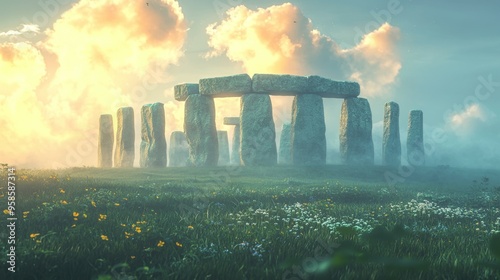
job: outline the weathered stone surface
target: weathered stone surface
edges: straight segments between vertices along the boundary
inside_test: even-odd
[[[112,115],[108,114],[100,115],[99,122],[99,127],[98,150],[98,167],[112,167],[112,160],[114,140],[113,133],[113,124]]]
[[[294,95],[291,93],[302,93],[308,91],[308,81],[307,77],[302,76],[288,75],[266,74],[254,74],[252,78],[252,91],[256,93],[269,93],[275,95]]]
[[[239,75],[200,79],[199,84],[186,84],[178,85],[174,87],[175,96],[176,100],[183,101],[191,94],[197,94],[208,95],[214,97],[239,97],[246,93],[262,93],[274,95],[294,96],[298,94],[316,94],[326,98],[344,98],[357,97],[360,93],[360,87],[358,83],[346,81],[336,81],[326,78],[314,75],[309,77],[293,75],[269,74],[254,74],[251,79],[246,73]]]
[[[114,157],[114,167],[132,167],[135,159],[135,136],[134,115],[134,111],[132,107],[124,107],[118,109],[117,114],[117,122],[116,141],[116,145]]]
[[[239,75],[201,79],[200,78],[199,84],[199,88],[200,94],[204,95],[208,95],[214,97],[240,97],[244,93],[251,92],[252,86],[252,80],[248,74],[241,74]]]
[[[240,165],[241,162],[240,157],[240,126],[239,124],[234,126],[234,131],[232,140],[231,159],[231,164],[236,165]]]
[[[382,155],[382,164],[392,166],[399,166],[401,163],[401,147],[399,127],[399,105],[394,102],[389,102],[385,104],[384,111],[384,123]]]
[[[326,144],[325,129],[326,131],[324,116],[323,100],[321,96],[313,94],[300,94],[294,97],[292,110],[291,149],[292,161],[294,165],[324,165],[326,162]]]
[[[340,132],[339,138],[340,142],[340,154],[342,163],[346,164],[369,165],[374,164],[374,149],[372,135],[372,116],[370,106],[367,99],[362,98],[350,98],[344,100],[341,111]]]
[[[217,166],[219,154],[218,145],[218,141],[215,120],[215,105],[212,97],[203,95],[198,95],[189,95],[185,103],[184,126],[184,130],[189,146],[189,158],[188,165],[195,166]]]
[[[185,101],[189,95],[194,94],[199,94],[199,84],[191,83],[185,83],[187,84],[182,84],[174,86],[174,95],[176,100],[179,101]]]
[[[360,92],[360,88],[359,84],[355,82],[341,81],[336,81],[325,78],[318,76],[308,76],[308,81],[307,92],[316,94],[321,96],[325,98],[344,98],[355,97],[359,96]]]
[[[218,165],[221,166],[229,165],[230,163],[229,145],[228,140],[228,136],[227,131],[217,131],[218,141],[219,150],[219,154]]]
[[[291,139],[291,135],[292,125],[290,124],[283,124],[280,138],[279,159],[279,163],[287,165],[292,163],[292,159],[291,152],[292,154]]]
[[[184,132],[180,131],[173,131],[170,137],[169,154],[169,158],[168,162],[170,167],[179,167],[186,166],[188,161],[189,155],[189,146],[186,139]]]
[[[167,163],[167,147],[165,135],[165,115],[163,103],[154,103],[142,106],[141,111],[141,139],[142,139],[140,147],[140,167],[166,167]]]
[[[409,164],[413,166],[420,166],[425,164],[425,155],[423,139],[423,112],[420,110],[412,110],[409,114],[408,126],[407,145],[407,159]]]
[[[225,117],[224,120],[224,125],[240,125],[240,118],[238,117]]]
[[[271,101],[269,95],[252,93],[243,95],[241,99],[240,121],[241,137],[240,156],[242,165],[275,165],[277,162],[277,152],[275,140],[275,131]]]

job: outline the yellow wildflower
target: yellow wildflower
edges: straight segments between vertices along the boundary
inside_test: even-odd
[[[35,238],[41,234],[39,233],[32,233],[31,235],[30,233],[30,238],[33,238],[31,239]]]
[[[120,206],[120,204],[118,203],[114,203],[115,206]]]
[[[165,242],[160,240],[157,245],[157,247],[163,247],[165,243]]]
[[[135,256],[130,256],[131,259],[135,259],[137,257]]]
[[[10,213],[11,212],[7,209],[3,210],[3,212],[4,214],[9,215]]]
[[[140,227],[136,227],[135,230],[137,233],[141,233],[141,228]]]
[[[60,203],[64,205],[67,205],[69,203],[67,201],[63,200],[61,200]]]
[[[91,201],[91,205],[94,207],[96,207],[96,203],[93,201]]]
[[[64,189],[60,189],[60,193],[63,194],[65,193],[65,190]]]
[[[73,217],[78,217],[79,215],[79,213],[77,212],[73,212]]]
[[[105,241],[108,241],[109,240],[107,236],[105,235],[101,235],[101,239]]]
[[[189,224],[188,229],[194,229],[194,228],[191,224],[190,226]]]
[[[183,246],[181,243],[177,242],[176,241],[176,246],[181,247]]]
[[[98,221],[102,221],[107,219],[107,215],[103,214],[99,214],[99,216]]]

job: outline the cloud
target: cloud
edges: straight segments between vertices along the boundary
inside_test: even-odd
[[[491,130],[491,125],[498,120],[495,113],[488,108],[484,103],[473,103],[465,107],[463,111],[454,113],[448,117],[446,125],[446,130],[455,135],[459,139],[465,138],[470,139],[476,137],[479,135],[488,135],[493,136]]]
[[[348,64],[351,74],[349,78],[360,83],[362,94],[370,96],[375,95],[383,95],[387,86],[394,83],[401,67],[401,63],[397,54],[394,42],[398,41],[400,33],[398,29],[393,27],[385,22],[380,28],[364,36],[359,44],[353,48],[341,51],[348,60]]]
[[[464,125],[473,120],[477,120],[486,121],[488,117],[487,116],[485,109],[480,106],[479,104],[475,103],[467,107],[463,112],[452,115],[450,120],[452,124],[453,124],[455,128],[459,128],[460,126]]]
[[[38,102],[38,98],[35,91],[45,74],[45,65],[44,60],[39,50],[29,43],[2,43],[0,47],[0,88],[0,131],[0,144],[3,148],[0,151],[0,160],[15,160],[19,162],[30,161],[33,154],[42,154],[43,151],[38,149],[45,144],[41,140],[50,136],[50,132],[42,114],[42,110]]]
[[[182,49],[187,34],[183,13],[176,0],[150,0],[148,7],[143,1],[109,0],[81,0],[59,18],[50,29],[45,31],[46,39],[29,48],[29,53],[35,53],[40,63],[36,78],[24,75],[35,71],[25,52],[12,51],[12,47],[3,48],[0,59],[11,63],[12,71],[2,71],[10,76],[0,81],[0,88],[11,85],[9,91],[25,92],[23,101],[18,99],[15,103],[24,108],[38,108],[29,114],[31,120],[42,129],[51,132],[36,137],[51,145],[26,145],[34,139],[22,139],[23,126],[10,126],[5,134],[20,139],[18,146],[27,147],[25,151],[17,155],[0,156],[1,160],[14,161],[28,166],[45,167],[76,165],[95,165],[97,150],[97,127],[99,115],[105,113],[114,114],[120,106],[134,106],[137,125],[139,121],[139,108],[146,103],[156,101],[161,94],[160,87],[169,81],[166,72],[168,65],[175,64],[183,54]],[[53,163],[35,159],[41,147],[50,150]],[[45,72],[50,80],[44,82],[44,87],[33,92],[39,85]],[[47,65],[54,65],[50,68],[43,65],[44,59],[48,59]],[[0,110],[4,110],[6,105],[2,102]],[[26,27],[25,30],[34,30],[34,27]],[[20,161],[19,156],[27,159]]]
[[[232,61],[239,63],[244,70],[251,75],[255,73],[266,73],[308,75],[319,75],[339,80],[353,80],[361,83],[361,96],[381,96],[387,94],[387,88],[395,82],[401,66],[397,53],[396,44],[399,38],[399,29],[386,23],[374,31],[365,35],[357,45],[349,49],[343,49],[331,38],[322,34],[314,26],[312,21],[303,15],[299,8],[289,3],[252,10],[242,5],[227,10],[224,20],[208,25],[205,32],[209,35],[208,43],[211,49],[206,55],[207,59],[224,55]],[[272,97],[274,120],[279,137],[282,125],[291,121],[291,109],[293,98],[279,97]],[[338,124],[338,115],[333,115],[330,106],[325,115],[328,143],[330,147],[338,148],[337,142],[338,132],[336,128]],[[238,114],[238,106],[232,106],[233,110],[228,115]],[[341,102],[337,102],[335,108],[339,107]],[[332,104],[325,100],[323,104]],[[222,108],[217,106],[218,112]]]
[[[380,28],[364,36],[358,45],[350,49],[341,49],[334,40],[322,34],[314,28],[312,21],[303,15],[299,8],[289,3],[252,10],[242,5],[235,7],[227,11],[225,19],[220,22],[209,25],[206,30],[209,37],[208,45],[213,49],[207,54],[208,58],[224,54],[231,60],[240,63],[249,74],[260,72],[267,73],[284,73],[302,75],[318,74],[337,79],[346,79],[358,81],[362,88],[362,95],[367,96],[384,95],[386,87],[394,83],[401,67],[395,44],[399,38],[399,30],[387,23],[383,24]]]
[[[15,37],[20,36],[26,33],[32,33],[36,34],[40,33],[40,28],[38,25],[34,24],[23,24],[17,29],[19,30],[11,30],[4,32],[0,32],[0,38],[5,37]]]

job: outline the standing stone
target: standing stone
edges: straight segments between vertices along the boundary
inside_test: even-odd
[[[290,124],[283,124],[280,138],[279,159],[279,163],[282,164],[287,165],[292,163],[291,156],[292,149],[291,146],[291,135],[292,125]]]
[[[170,136],[169,157],[169,166],[174,167],[179,167],[186,166],[189,156],[189,148],[184,132],[180,131],[173,131]]]
[[[326,139],[325,132],[326,128],[325,124],[324,115],[323,100],[321,96],[313,94],[299,94],[294,98],[292,110],[291,147],[292,162],[296,165],[324,165],[326,162]]]
[[[166,167],[167,162],[166,151],[167,147],[165,135],[165,115],[163,103],[155,103],[153,104],[148,104],[143,106],[141,110],[141,140],[142,138],[140,149],[141,154],[140,157],[140,167]]]
[[[227,131],[217,131],[218,142],[219,152],[219,156],[218,165],[221,166],[229,165],[230,161],[228,138],[228,136]]]
[[[277,162],[277,152],[275,138],[275,128],[273,119],[272,106],[269,95],[265,94],[259,94],[252,93],[243,95],[241,99],[240,120],[241,138],[240,155],[242,164],[251,166],[260,165],[275,165]]]
[[[252,93],[244,95],[241,99],[240,120],[240,130],[241,136],[240,149],[241,165],[274,165],[277,163],[276,136],[276,132],[274,129],[273,110],[270,97],[266,94],[259,94]]]
[[[114,157],[114,167],[133,167],[135,156],[135,138],[134,115],[134,111],[132,107],[124,107],[118,109],[117,114],[117,124],[116,141],[116,145]]]
[[[234,125],[234,131],[232,140],[231,155],[231,164],[236,165],[240,165],[240,134],[240,118],[238,117],[225,117],[224,120],[224,125]]]
[[[234,132],[232,140],[233,142],[231,152],[231,163],[235,165],[239,165],[241,164],[240,151],[240,138],[241,132],[240,125],[235,125],[234,128]]]
[[[217,166],[219,154],[217,134],[215,120],[215,105],[212,97],[199,94],[194,94],[187,97],[185,105],[184,126],[184,130],[189,146],[189,158],[188,165],[195,166]]]
[[[408,126],[407,145],[407,158],[410,165],[416,166],[420,166],[425,164],[425,154],[423,142],[423,112],[420,110],[412,110],[409,114]]]
[[[340,142],[340,153],[342,164],[370,165],[374,164],[374,149],[372,135],[372,118],[370,106],[367,99],[361,98],[350,98],[344,100],[341,111],[340,132],[339,138]]]
[[[114,141],[113,136],[113,126],[112,115],[106,114],[100,116],[99,121],[99,127],[98,150],[98,167],[112,167],[112,158]]]
[[[392,166],[399,166],[401,163],[401,147],[399,127],[399,105],[394,102],[390,102],[385,104],[384,111],[384,130],[383,135],[382,158],[382,164]]]

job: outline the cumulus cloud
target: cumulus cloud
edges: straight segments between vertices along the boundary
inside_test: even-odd
[[[251,75],[255,73],[293,74],[300,75],[319,75],[339,80],[353,80],[360,83],[362,96],[378,96],[385,95],[389,86],[395,82],[401,66],[395,45],[399,38],[399,29],[386,23],[374,31],[365,35],[357,45],[349,49],[343,49],[331,38],[322,34],[314,26],[312,21],[301,13],[299,8],[290,3],[253,10],[242,5],[229,9],[223,20],[209,25],[205,30],[209,37],[208,43],[211,49],[206,55],[208,59],[218,56],[224,55],[232,61],[240,63],[243,69]],[[293,98],[279,97],[272,97],[274,119],[279,137],[283,123],[291,122],[291,107]],[[335,129],[338,125],[338,115],[333,116],[330,108],[326,114],[327,132],[329,145],[336,148],[338,133]],[[227,114],[238,114],[237,107],[233,106],[233,111]]]
[[[468,106],[463,112],[457,113],[451,116],[450,120],[454,128],[457,129],[469,124],[475,120],[486,121],[492,113],[488,111],[490,110],[484,108],[478,104],[475,103]]]
[[[453,135],[452,139],[464,143],[476,138],[481,137],[492,139],[496,133],[495,126],[499,121],[495,113],[491,110],[488,107],[485,103],[471,103],[464,107],[464,110],[448,115],[443,128],[448,134]]]
[[[243,5],[235,7],[227,11],[225,19],[220,22],[209,25],[206,30],[209,37],[208,45],[213,49],[206,56],[211,57],[225,54],[230,60],[241,63],[243,68],[250,74],[259,72],[270,73],[285,73],[301,75],[317,74],[336,79],[346,79],[358,81],[362,88],[362,95],[367,96],[384,95],[384,89],[395,81],[401,67],[395,44],[399,37],[399,30],[387,23],[383,24],[380,28],[364,36],[358,45],[350,49],[343,49],[332,39],[320,33],[313,25],[312,21],[303,15],[299,8],[289,3],[251,10]]]
[[[30,161],[32,154],[36,153],[41,154],[43,151],[36,150],[44,143],[40,140],[50,136],[50,132],[44,119],[41,108],[38,103],[38,98],[35,91],[45,74],[45,65],[44,60],[39,50],[29,43],[4,43],[0,45],[0,74],[0,118],[0,144],[3,148],[0,151],[0,160],[4,161],[10,159],[19,162],[23,162]]]
[[[11,37],[15,37],[20,36],[27,33],[31,33],[36,34],[40,33],[40,28],[38,25],[34,24],[23,24],[17,29],[19,30],[11,30],[3,32],[0,32],[0,38]]]
[[[383,95],[387,86],[395,82],[401,66],[394,43],[399,39],[399,30],[385,22],[380,28],[364,36],[359,44],[353,48],[342,51],[348,61],[347,63],[351,72],[349,79],[359,82],[361,89],[361,93],[368,96],[375,95]]]
[[[166,74],[167,65],[175,64],[182,55],[182,47],[187,33],[183,13],[176,0],[149,0],[149,7],[141,1],[111,0],[81,0],[70,9],[62,14],[49,30],[45,31],[46,39],[35,45],[39,50],[31,45],[29,53],[35,53],[40,62],[37,79],[24,75],[33,71],[33,65],[24,52],[12,51],[12,47],[2,48],[1,57],[3,63],[11,63],[14,70],[0,72],[11,74],[0,82],[2,90],[8,85],[15,83],[8,89],[1,93],[6,95],[12,92],[27,92],[31,95],[20,102],[14,102],[29,111],[35,108],[28,119],[42,129],[52,132],[47,135],[36,136],[47,143],[60,143],[56,148],[53,144],[43,146],[51,150],[56,166],[79,165],[94,165],[96,161],[96,134],[99,115],[103,113],[115,114],[117,108],[121,106],[133,106],[136,111],[136,121],[141,104],[157,101],[159,96],[149,95],[170,79]],[[14,161],[31,166],[37,166],[35,159],[23,161],[17,157],[0,155],[1,160]],[[17,144],[28,149],[25,153],[35,157],[38,152],[25,144],[33,139],[23,139]],[[47,69],[50,79],[45,88],[34,93]],[[22,127],[11,126],[5,133],[21,138]],[[53,69],[45,67],[43,58],[56,60]],[[45,162],[44,166],[55,167],[49,162]],[[6,106],[2,101],[1,109]]]

